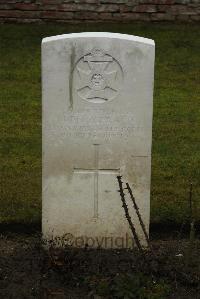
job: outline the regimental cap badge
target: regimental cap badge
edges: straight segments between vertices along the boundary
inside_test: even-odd
[[[115,98],[118,94],[123,80],[123,74],[122,69],[118,61],[101,49],[97,48],[92,48],[91,52],[82,57],[77,63],[74,70],[77,84],[76,85],[76,90],[80,98],[92,103],[103,103]]]

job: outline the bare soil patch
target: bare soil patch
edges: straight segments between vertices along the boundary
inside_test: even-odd
[[[152,241],[155,257],[149,252],[147,252],[144,259],[137,250],[114,250],[92,249],[88,248],[82,249],[67,248],[63,251],[58,249],[45,252],[42,247],[39,234],[26,235],[28,234],[5,233],[0,236],[0,298],[4,299],[11,298],[59,298],[143,298],[162,299],[166,298],[173,299],[187,299],[191,298],[196,299],[200,298],[200,241],[196,240],[192,245],[192,251],[188,240],[175,240],[169,239]],[[149,288],[148,294],[143,296],[144,288]]]

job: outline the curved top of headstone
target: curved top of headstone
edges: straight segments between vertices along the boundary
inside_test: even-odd
[[[45,43],[49,42],[54,41],[71,38],[111,38],[115,39],[126,40],[147,44],[154,46],[155,45],[154,40],[137,36],[125,34],[116,33],[104,32],[84,32],[80,33],[74,33],[58,35],[44,38],[41,43]]]

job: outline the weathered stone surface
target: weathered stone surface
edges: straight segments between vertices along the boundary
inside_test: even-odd
[[[15,3],[14,6],[15,9],[24,10],[37,10],[38,6],[34,3]]]
[[[116,12],[120,10],[120,7],[118,5],[110,4],[103,4],[97,8],[97,11],[100,12],[106,12],[104,11],[109,12]]]
[[[105,16],[105,20],[126,22],[138,20],[145,21],[157,20],[158,21],[170,20],[171,21],[184,19],[190,21],[198,21],[200,15],[199,4],[200,4],[199,0],[97,0],[38,0],[34,1],[30,0],[1,0],[0,6],[1,16],[1,22],[8,22],[16,20],[16,22],[27,22],[28,18],[30,23],[32,18],[33,22],[38,19],[38,22],[45,21],[57,21],[66,22],[70,20],[74,20],[74,22],[82,22],[82,20],[86,20],[94,22],[104,21],[103,16]],[[190,17],[178,17],[183,15],[187,15]],[[31,13],[26,13],[26,11],[31,11]],[[44,13],[40,14],[42,10]],[[50,14],[49,11],[53,11]]]
[[[45,238],[59,237],[70,238],[74,246],[78,246],[77,240],[81,240],[81,246],[87,245],[107,247],[118,247],[117,240],[123,240],[123,247],[132,247],[132,242],[130,230],[125,217],[118,191],[117,175],[122,175],[124,181],[131,185],[147,230],[149,226],[150,202],[151,156],[152,119],[154,68],[154,42],[148,39],[127,35],[97,32],[97,33],[68,34],[43,39],[42,48],[43,140],[43,233]],[[131,215],[141,241],[145,243],[143,235],[128,195],[128,203]],[[107,244],[104,240],[110,240]]]
[[[151,20],[154,21],[171,21],[175,20],[175,15],[168,14],[160,12],[161,13],[152,13],[151,16]]]
[[[113,19],[116,20],[121,20],[123,22],[133,20],[140,20],[141,14],[134,12],[130,13],[121,13],[123,14],[117,13],[113,13]]]
[[[95,12],[89,12],[86,11],[82,12],[75,12],[74,15],[74,19],[81,20],[97,20],[98,18],[98,14]]]
[[[200,21],[200,15],[192,15],[191,18],[192,21]]]
[[[177,18],[178,21],[182,21],[185,22],[189,20],[189,16],[187,15],[178,15]]]
[[[100,15],[99,13],[99,18],[102,20],[112,20],[112,18],[113,18],[111,13],[101,13]]]
[[[137,12],[141,12],[152,13],[157,11],[157,9],[156,5],[146,4],[146,5],[144,4],[142,5],[136,5],[133,9],[132,11]]]
[[[58,11],[60,12],[54,11],[50,10],[52,11],[43,11],[41,14],[41,18],[52,19],[61,19],[59,20],[64,19],[64,20],[68,19],[73,19],[74,15],[74,13],[72,12],[64,12]]]

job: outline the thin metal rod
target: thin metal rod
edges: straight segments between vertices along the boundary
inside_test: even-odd
[[[136,230],[129,214],[129,213],[125,198],[125,195],[123,191],[123,184],[122,179],[121,181],[122,176],[117,176],[117,178],[120,190],[119,191],[122,203],[122,207],[123,207],[125,212],[125,216],[128,222],[134,238],[136,244],[139,250],[143,253],[143,250],[136,232]]]
[[[129,184],[127,183],[126,182],[127,189],[130,195],[131,199],[133,203],[133,205],[137,215],[142,229],[147,243],[150,248],[151,248],[150,242],[147,231],[146,230],[145,226],[140,213],[139,210],[138,206],[134,197],[131,189]]]

